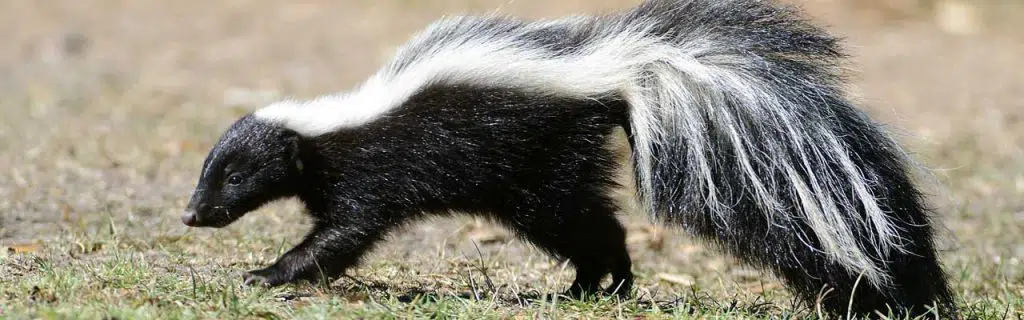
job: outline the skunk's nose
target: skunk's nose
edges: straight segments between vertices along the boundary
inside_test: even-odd
[[[182,215],[181,219],[182,223],[188,226],[193,226],[196,224],[197,220],[197,216],[194,210],[188,210]]]
[[[190,203],[185,212],[181,217],[182,223],[188,226],[196,226],[199,222],[199,213],[206,212],[209,207],[207,203],[201,201],[198,205],[194,206]]]

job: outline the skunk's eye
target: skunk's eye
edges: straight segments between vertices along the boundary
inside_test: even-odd
[[[241,176],[236,174],[229,176],[227,183],[230,185],[236,185],[241,184],[242,180]]]

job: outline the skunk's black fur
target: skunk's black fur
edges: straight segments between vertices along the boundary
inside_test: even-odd
[[[617,127],[626,129],[637,164],[638,195],[655,217],[679,225],[748,262],[778,274],[795,293],[809,302],[819,301],[832,314],[879,312],[955,315],[953,298],[935,254],[928,213],[910,175],[909,161],[884,131],[844,99],[833,69],[841,55],[835,40],[795,16],[794,12],[757,1],[652,0],[622,15],[561,20],[535,24],[504,18],[466,18],[439,23],[410,43],[382,73],[351,95],[325,98],[304,105],[291,102],[243,117],[228,130],[210,153],[183,222],[193,226],[224,226],[271,200],[297,196],[317,222],[305,240],[268,268],[251,272],[245,282],[275,286],[300,280],[333,279],[352,266],[391,229],[423,215],[458,211],[492,218],[552,255],[566,258],[578,271],[570,294],[600,292],[599,280],[611,273],[614,284],[606,290],[628,294],[633,282],[623,228],[613,215],[620,209],[609,196],[618,162],[607,141]],[[445,59],[450,54],[489,59],[500,56],[509,63],[479,69],[472,60]],[[622,49],[623,44],[643,47],[634,54]],[[546,67],[568,72],[545,76]],[[361,103],[377,114],[360,111]]]

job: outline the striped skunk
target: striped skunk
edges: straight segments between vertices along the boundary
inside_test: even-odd
[[[833,313],[955,314],[953,297],[936,256],[928,210],[911,177],[912,162],[884,129],[844,97],[840,64],[844,57],[837,39],[803,19],[798,10],[764,1],[742,0],[647,0],[631,10],[603,15],[527,21],[502,16],[462,16],[436,21],[398,50],[394,59],[355,90],[306,101],[283,100],[242,117],[224,133],[207,158],[182,223],[197,227],[223,227],[272,200],[297,196],[316,222],[303,241],[265,269],[249,272],[244,283],[272,286],[298,281],[334,279],[352,266],[393,228],[427,215],[464,212],[493,219],[553,256],[567,259],[577,271],[568,293],[575,296],[605,291],[629,294],[633,280],[624,229],[614,215],[620,209],[610,197],[618,164],[607,144],[614,129],[623,128],[629,139],[637,184],[636,199],[653,218],[682,229],[778,276],[798,296]],[[613,284],[604,290],[600,283],[609,273]]]

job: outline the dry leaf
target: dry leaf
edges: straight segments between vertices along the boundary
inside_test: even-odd
[[[677,274],[659,273],[656,277],[661,280],[672,283],[685,286],[691,286],[695,284],[695,280],[693,276],[684,274]]]
[[[37,244],[16,244],[9,247],[7,251],[12,254],[38,252],[41,246]]]

